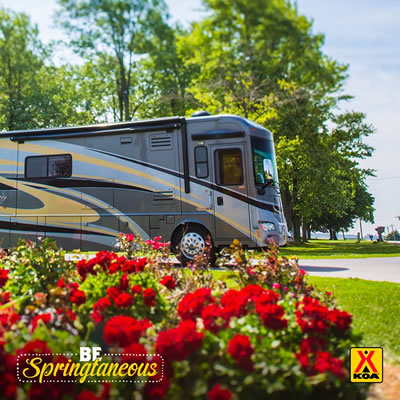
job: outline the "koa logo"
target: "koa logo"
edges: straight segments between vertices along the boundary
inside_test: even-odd
[[[379,347],[373,348],[351,348],[350,353],[350,381],[356,383],[366,382],[373,383],[381,383],[383,380],[383,349]]]

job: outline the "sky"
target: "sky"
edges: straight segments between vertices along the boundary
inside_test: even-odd
[[[381,225],[391,230],[392,226],[400,230],[400,138],[400,133],[396,123],[400,108],[400,0],[297,0],[298,12],[313,20],[313,29],[315,33],[323,33],[325,37],[324,52],[330,57],[338,61],[349,65],[349,77],[345,86],[345,93],[352,95],[353,99],[342,105],[342,109],[365,112],[366,120],[376,128],[376,133],[365,141],[376,149],[371,158],[360,162],[362,167],[376,169],[376,178],[368,178],[369,189],[375,198],[375,224],[362,223],[363,234],[375,233],[374,228]],[[56,0],[0,0],[0,6],[30,15],[32,22],[38,25],[41,39],[45,41],[65,39],[64,33],[53,26],[52,17],[56,7]],[[166,0],[172,19],[186,25],[203,17],[205,13],[200,0]],[[358,222],[349,233],[355,233],[360,230]]]

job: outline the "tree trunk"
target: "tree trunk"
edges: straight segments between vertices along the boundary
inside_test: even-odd
[[[303,217],[302,224],[302,241],[305,242],[307,241],[307,225]]]
[[[330,240],[338,240],[337,237],[336,232],[333,228],[329,228],[330,238]]]
[[[301,238],[300,231],[301,224],[300,217],[297,215],[292,215],[293,231],[294,241],[297,243],[301,242]]]

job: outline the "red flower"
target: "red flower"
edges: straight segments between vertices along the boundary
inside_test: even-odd
[[[241,368],[251,372],[253,369],[253,365],[251,359],[251,355],[255,352],[251,344],[250,339],[248,336],[240,334],[236,334],[228,343],[227,351],[231,356],[237,363]]]
[[[224,312],[226,316],[230,316],[241,317],[247,314],[247,304],[248,300],[241,292],[231,289],[229,289],[224,295],[221,299],[221,303],[224,308]]]
[[[32,322],[31,331],[32,329],[32,333],[36,328],[39,320],[43,321],[46,324],[50,323],[52,319],[52,315],[49,313],[45,313],[43,314],[37,315],[33,318]]]
[[[70,294],[70,298],[71,302],[76,304],[79,305],[83,304],[86,300],[86,296],[85,293],[81,290],[72,290]]]
[[[155,290],[151,288],[148,288],[143,291],[143,300],[146,305],[150,307],[155,306],[156,302],[156,300],[155,302],[156,294]]]
[[[121,269],[121,264],[123,264],[126,260],[126,258],[124,257],[119,257],[113,261],[108,267],[108,270],[109,274],[113,274],[117,272]]]
[[[57,283],[57,285],[55,286],[62,288],[64,288],[66,286],[64,280],[62,276]]]
[[[0,311],[0,338],[2,334],[2,330],[9,330],[16,322],[20,320],[20,315],[14,312],[10,309],[5,309],[4,311]]]
[[[176,283],[174,279],[171,275],[166,275],[168,276],[165,276],[161,279],[160,284],[164,285],[166,287],[171,290],[175,289],[176,285]]]
[[[132,294],[141,294],[142,292],[142,287],[139,285],[136,285],[132,286],[131,290]]]
[[[345,331],[349,329],[352,321],[352,317],[348,312],[335,309],[330,311],[327,317],[329,321],[331,321],[339,331]]]
[[[156,353],[161,355],[169,361],[175,360],[180,361],[184,360],[191,354],[201,347],[204,334],[197,331],[195,321],[190,320],[183,321],[175,328],[160,332],[157,338],[156,345]]]
[[[96,394],[86,389],[85,389],[75,397],[75,400],[97,400],[99,399]]]
[[[123,290],[127,290],[129,286],[129,279],[127,274],[123,274],[120,280],[120,289]]]
[[[152,380],[156,381],[160,380],[160,382],[154,383],[146,383],[143,394],[145,400],[162,400],[168,391],[170,385],[170,381],[164,376],[163,378],[161,375],[157,375],[153,377],[152,376]]]
[[[10,302],[11,298],[11,293],[8,291],[1,293],[0,296],[0,305],[5,304],[9,302]]]
[[[122,293],[115,298],[114,301],[117,307],[121,307],[125,308],[130,307],[133,303],[133,296],[127,293]]]
[[[132,234],[126,234],[125,237],[127,240],[127,241],[132,242],[135,238],[136,237]]]
[[[107,289],[107,295],[113,300],[122,293],[122,291],[119,287],[111,286],[111,287]]]
[[[210,331],[216,335],[221,329],[225,329],[229,325],[229,321],[230,317],[224,313],[224,309],[215,304],[211,304],[204,308],[201,315],[202,317],[205,329]]]
[[[161,241],[161,236],[156,236],[155,238],[154,236],[154,241],[159,242]]]
[[[4,287],[5,285],[8,280],[8,276],[9,270],[7,269],[0,269],[0,288]]]
[[[53,359],[52,351],[48,348],[47,343],[38,339],[34,340],[26,343],[21,349],[17,350],[16,354],[19,360],[19,367],[21,372],[26,368],[28,369],[27,376],[32,376],[35,372],[34,368],[30,366],[26,363],[26,360],[32,358],[32,354],[36,354],[41,355],[41,358],[43,361],[48,363],[52,361]]]
[[[147,351],[145,347],[141,344],[137,343],[133,343],[128,346],[124,348],[121,358],[121,364],[124,363],[128,363],[130,364],[135,363],[139,364],[144,363],[147,361]]]
[[[151,326],[151,323],[147,320],[137,320],[134,318],[127,316],[119,315],[111,318],[106,324],[104,328],[104,337],[105,341],[109,344],[117,344],[121,347],[125,347],[129,345],[134,342],[137,342],[145,330]]]
[[[192,293],[189,293],[184,296],[179,303],[178,308],[178,314],[182,320],[193,319],[200,316],[204,308],[209,304],[215,301],[211,294],[211,289],[207,288],[201,288]]]
[[[93,309],[97,311],[104,311],[104,310],[112,305],[110,300],[108,297],[105,297],[101,298],[93,305]]]
[[[254,302],[258,300],[259,296],[263,294],[265,291],[265,289],[258,285],[251,284],[241,289],[241,295],[243,295],[248,301],[252,301]]]
[[[298,310],[296,312],[297,322],[304,333],[311,332],[324,333],[328,327],[329,323],[328,317],[329,313],[329,309],[326,307],[321,305],[319,301],[316,299],[305,297],[302,302],[297,306]]]
[[[264,325],[269,328],[273,330],[279,330],[287,327],[288,323],[287,319],[282,319],[285,313],[284,308],[276,304],[265,304],[264,305],[262,301],[258,301],[256,306],[256,310],[262,320]],[[260,296],[259,300],[262,300]]]
[[[314,367],[314,369],[320,373],[323,373],[327,371],[330,371],[340,379],[345,379],[346,373],[343,367],[343,361],[339,359],[334,357],[328,352],[321,352],[318,353]]]
[[[208,392],[208,400],[230,400],[232,397],[232,392],[227,389],[223,389],[220,384],[215,384],[213,388]]]
[[[257,306],[262,306],[266,305],[275,304],[277,303],[280,297],[278,293],[277,293],[272,290],[267,290],[260,294],[260,295],[257,300]]]

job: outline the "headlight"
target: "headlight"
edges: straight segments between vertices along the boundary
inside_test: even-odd
[[[259,221],[259,225],[263,231],[267,232],[272,231],[277,231],[276,226],[273,222]]]

